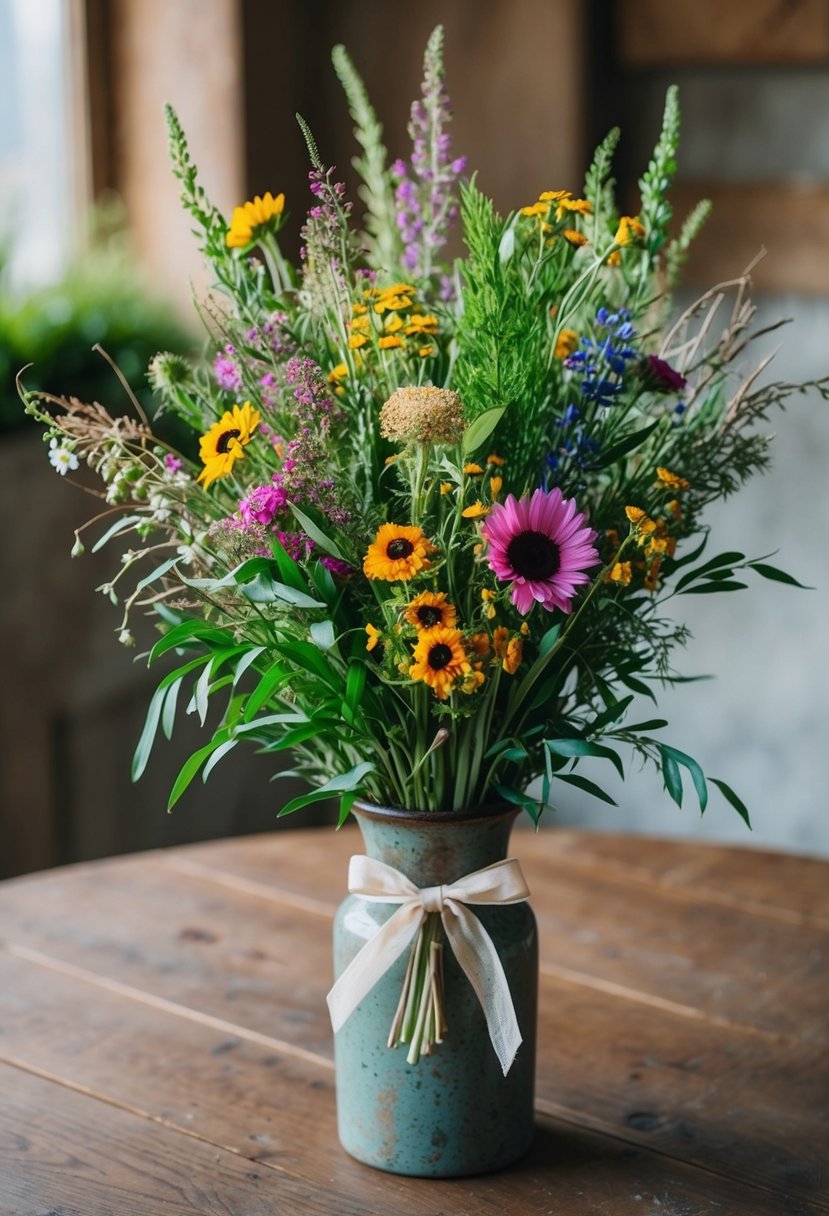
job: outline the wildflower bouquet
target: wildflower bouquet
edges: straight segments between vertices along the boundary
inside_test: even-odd
[[[380,126],[345,49],[333,53],[358,138],[363,222],[300,118],[312,165],[300,265],[288,264],[279,243],[288,215],[284,194],[266,193],[236,208],[229,222],[205,197],[176,116],[168,110],[173,169],[216,283],[206,304],[207,355],[195,362],[160,353],[148,371],[161,408],[187,425],[193,445],[176,451],[152,432],[144,416],[115,418],[101,405],[24,393],[28,411],[45,425],[51,463],[62,475],[88,464],[103,481],[98,547],[125,545],[118,572],[100,590],[124,610],[117,632],[125,645],[133,644],[130,615],[148,608],[161,632],[148,661],[177,656],[151,701],[132,774],[141,776],[159,726],[169,739],[181,706],[205,723],[219,704],[208,742],[184,763],[169,804],[242,742],[275,755],[288,750],[311,789],[280,808],[280,816],[337,795],[341,822],[358,796],[386,805],[446,812],[506,799],[537,817],[569,786],[612,803],[593,770],[608,762],[621,774],[630,751],[660,766],[668,794],[681,804],[684,769],[704,810],[709,786],[698,762],[656,736],[664,720],[627,721],[632,699],[678,680],[672,656],[688,635],[663,609],[677,595],[737,592],[747,574],[794,583],[765,559],[709,552],[704,510],[768,464],[768,439],[756,426],[799,385],[758,382],[737,364],[754,337],[747,275],[721,285],[677,316],[670,296],[690,244],[708,213],[704,202],[669,236],[679,119],[676,91],[669,91],[661,134],[642,180],[638,215],[619,215],[610,167],[618,132],[613,130],[596,152],[581,193],[556,187],[502,218],[453,152],[439,28],[426,49],[422,95],[411,108],[409,159],[388,163]],[[458,223],[465,256],[447,259],[447,237]],[[726,783],[710,779],[746,820],[746,808]]]

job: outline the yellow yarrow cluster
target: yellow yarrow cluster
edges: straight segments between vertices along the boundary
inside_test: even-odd
[[[586,216],[592,214],[593,208],[588,200],[581,198],[574,198],[570,191],[562,190],[541,192],[537,201],[520,208],[520,216],[539,220],[542,234],[549,235],[552,241],[558,234],[570,244],[578,247],[588,243],[588,236],[571,226],[555,229],[571,215]]]
[[[438,321],[434,315],[423,311],[416,298],[416,288],[411,284],[399,282],[384,288],[369,288],[364,292],[363,301],[354,304],[349,329],[348,347],[353,350],[360,350],[375,342],[380,350],[415,349],[418,357],[425,358],[436,353],[436,347],[431,340],[438,331]]]

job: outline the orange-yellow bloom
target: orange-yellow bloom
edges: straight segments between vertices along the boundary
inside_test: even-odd
[[[374,541],[369,548],[363,563],[363,570],[368,578],[392,582],[409,580],[430,564],[429,555],[436,550],[419,527],[386,523],[379,528]]]
[[[440,700],[445,700],[451,692],[456,681],[463,679],[471,674],[472,669],[465,651],[461,632],[454,628],[438,627],[422,633],[414,650],[409,675],[413,680],[427,682]]]
[[[280,193],[275,197],[268,191],[264,196],[255,196],[254,199],[234,208],[232,219],[226,237],[226,244],[232,248],[243,248],[255,241],[264,228],[274,232],[278,229],[284,209],[285,198],[284,193]]]

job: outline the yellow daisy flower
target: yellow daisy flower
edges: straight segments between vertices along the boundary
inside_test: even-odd
[[[461,513],[463,518],[472,519],[476,519],[485,516],[489,513],[489,508],[484,505],[479,499],[473,504],[465,508]]]
[[[380,641],[381,637],[381,633],[370,623],[365,625],[365,630],[368,636],[365,649],[369,651],[373,651]]]
[[[614,239],[614,243],[620,246],[630,246],[645,237],[645,228],[637,217],[621,216]],[[606,263],[610,266],[619,266],[621,262],[620,250],[616,249],[608,258]]]
[[[469,637],[469,644],[473,652],[480,657],[484,657],[489,654],[490,648],[490,640],[488,634],[484,632],[477,632]]]
[[[501,490],[503,482],[502,476],[491,476],[489,484],[490,492],[493,500],[497,500]]]
[[[446,593],[423,592],[414,598],[404,609],[404,616],[407,622],[413,626],[420,632],[438,627],[454,627],[457,622],[457,612],[455,606],[448,602]]]
[[[236,404],[200,438],[199,456],[205,466],[197,478],[207,489],[213,481],[226,477],[232,470],[235,462],[244,456],[243,448],[249,443],[262,415],[246,401],[241,407]]]
[[[444,482],[440,484],[440,494],[444,495],[450,492],[453,488],[453,482]]]
[[[440,700],[445,700],[451,692],[456,681],[461,680],[470,675],[472,669],[463,645],[463,637],[460,631],[454,628],[438,627],[421,634],[413,653],[413,661],[408,675],[414,680],[427,682]]]
[[[469,475],[478,475],[483,474],[484,470],[483,467],[476,463],[468,462],[463,467],[464,474]]]
[[[226,237],[226,244],[232,248],[244,248],[258,238],[261,230],[266,228],[274,232],[278,230],[284,209],[285,198],[284,193],[280,193],[275,197],[268,191],[264,196],[255,196],[254,199],[234,208],[232,219]]]
[[[374,541],[369,548],[363,563],[363,571],[368,578],[389,581],[408,581],[430,564],[429,555],[436,550],[419,527],[386,523],[379,528]]]
[[[589,242],[586,235],[574,229],[564,229],[561,234],[569,244],[575,247],[585,246]]]
[[[418,348],[417,354],[421,358],[425,358],[434,355],[436,352],[436,348],[432,345]]]
[[[485,460],[488,465],[493,465],[497,467],[503,467],[504,463],[505,463],[504,458],[495,453],[490,453]]]
[[[394,335],[380,337],[378,344],[381,349],[389,349],[404,347],[404,340],[398,336]]]

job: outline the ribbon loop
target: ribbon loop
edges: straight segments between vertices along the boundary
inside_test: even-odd
[[[517,859],[506,859],[472,873],[451,884],[417,888],[406,876],[387,864],[362,855],[352,856],[349,868],[349,891],[374,901],[401,905],[365,944],[330,990],[327,999],[334,1031],[338,1031],[359,1004],[411,943],[428,914],[440,914],[448,943],[481,1004],[495,1052],[506,1076],[513,1062],[522,1038],[503,966],[491,938],[467,904],[507,905],[528,900],[529,892]]]

